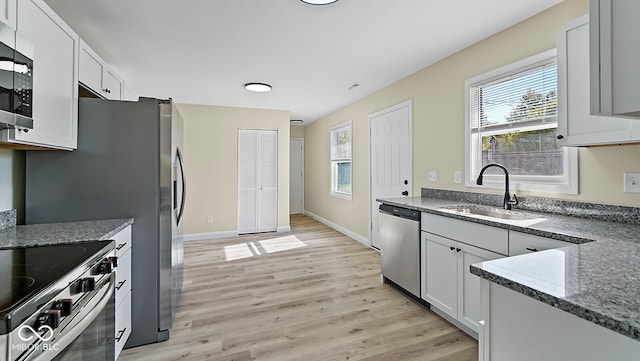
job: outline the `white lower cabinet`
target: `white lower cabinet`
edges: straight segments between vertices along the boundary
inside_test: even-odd
[[[481,318],[480,301],[480,278],[470,273],[470,265],[476,263],[492,259],[502,258],[504,255],[489,251],[430,233],[422,232],[422,247],[425,252],[425,267],[426,275],[422,275],[426,280],[425,286],[422,297],[434,307],[460,322],[476,333],[480,330],[478,323]]]
[[[608,360],[625,361],[638,360],[640,353],[640,342],[559,309],[486,280],[482,280],[484,302],[488,305],[485,309],[485,318],[483,332],[481,336],[479,361],[513,361],[566,360],[597,361]]]
[[[544,250],[564,247],[572,245],[571,243],[552,239],[529,234],[515,231],[509,231],[509,256],[513,256],[542,251]]]
[[[115,355],[117,359],[123,348],[131,333],[131,292],[129,292],[121,304],[116,306],[115,327]]]
[[[132,292],[131,281],[131,256],[132,252],[131,245],[131,227],[130,225],[112,237],[116,244],[116,254],[118,262],[116,269],[115,304],[115,357],[117,359],[131,333],[131,296]]]

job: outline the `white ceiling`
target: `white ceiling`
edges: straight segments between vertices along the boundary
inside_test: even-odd
[[[303,119],[306,123],[316,120],[458,51],[554,5],[563,0],[342,0],[330,5],[320,6],[307,5],[298,0],[81,0],[45,0],[72,28],[122,76],[132,91],[144,96],[173,98],[175,102],[214,105],[290,110],[292,119]],[[243,88],[244,83],[253,81],[270,83],[274,89],[269,93],[250,93]],[[347,90],[354,83],[361,83],[358,88]]]

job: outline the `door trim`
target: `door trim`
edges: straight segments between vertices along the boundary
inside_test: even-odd
[[[368,134],[369,150],[368,154],[369,160],[368,159],[369,169],[369,202],[368,223],[369,221],[368,234],[369,246],[372,247],[372,229],[373,225],[372,212],[372,207],[376,202],[372,193],[372,176],[371,167],[372,157],[371,158],[372,151],[371,130],[372,119],[381,115],[395,111],[407,107],[409,120],[408,128],[409,136],[409,166],[411,186],[409,189],[409,197],[412,197],[413,181],[413,112],[412,99],[410,99],[394,105],[368,115]]]
[[[305,138],[290,138],[290,143],[292,139],[293,140],[300,140],[302,144],[301,156],[302,176],[302,182],[301,187],[302,197],[301,214],[305,214],[305,187],[304,189],[305,183],[305,171],[304,173],[305,165]],[[291,209],[289,213],[291,214]]]

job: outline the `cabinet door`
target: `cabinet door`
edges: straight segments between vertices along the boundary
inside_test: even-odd
[[[79,38],[75,32],[69,27],[41,0],[25,0],[18,3],[18,32],[24,37],[33,43],[35,51],[34,58],[33,87],[33,129],[27,132],[21,131],[12,132],[13,140],[18,143],[38,145],[67,149],[75,149],[77,145],[77,130],[78,90],[77,86],[78,76],[76,64],[78,58]]]
[[[16,6],[17,0],[0,0],[0,21],[15,30],[16,28],[16,16],[17,18],[16,10]]]
[[[482,320],[482,315],[480,301],[480,289],[481,279],[477,276],[470,273],[470,266],[473,264],[494,259],[503,258],[504,256],[499,254],[461,243],[459,243],[458,262],[459,267],[458,272],[458,320],[476,332],[479,332],[479,326],[478,321]]]
[[[426,287],[425,298],[432,306],[437,308],[454,318],[457,318],[457,308],[458,304],[457,299],[458,290],[457,285],[457,274],[458,270],[457,261],[457,242],[449,239],[428,233],[422,232],[425,238],[426,248]]]
[[[115,359],[117,359],[130,335],[132,330],[131,313],[131,297],[132,293],[128,292],[125,297],[125,298],[121,304],[116,306],[115,323]]]
[[[110,69],[106,68],[103,74],[103,90],[107,99],[116,100],[122,100],[122,82],[118,75]]]
[[[101,94],[102,86],[102,76],[104,69],[104,65],[102,61],[88,45],[81,41],[80,49],[79,68],[79,81],[87,87],[97,93]]]
[[[631,141],[631,119],[590,115],[589,72],[589,26],[588,17],[585,15],[567,24],[566,28],[559,33],[557,42],[558,52],[558,77],[559,109],[558,130],[559,144],[566,146],[576,146],[618,143]]]
[[[592,87],[591,110],[592,114],[613,115],[624,115],[636,117],[640,117],[640,94],[637,90],[640,79],[640,70],[637,64],[637,60],[640,55],[640,43],[637,37],[639,28],[638,19],[640,15],[640,3],[636,0],[590,0],[590,21],[592,28],[590,33],[591,45],[590,60]]]
[[[118,256],[118,264],[116,268],[116,283],[115,288],[116,298],[116,307],[122,303],[126,295],[129,294],[132,288],[131,285],[131,250],[129,250],[122,255]]]
[[[541,251],[549,249],[559,248],[572,245],[572,243],[556,240],[538,236],[515,231],[509,231],[509,256],[513,256],[523,254]]]

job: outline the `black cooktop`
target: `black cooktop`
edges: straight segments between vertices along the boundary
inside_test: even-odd
[[[59,280],[92,257],[114,242],[111,241],[95,241],[89,242],[8,249],[0,250],[0,320],[5,321],[0,323],[0,335],[12,329],[9,323],[15,325],[17,320],[13,314],[18,308],[24,308],[26,312],[20,312],[21,315],[36,311],[43,303],[50,301],[41,299],[44,293]],[[30,302],[35,303],[27,307]]]

